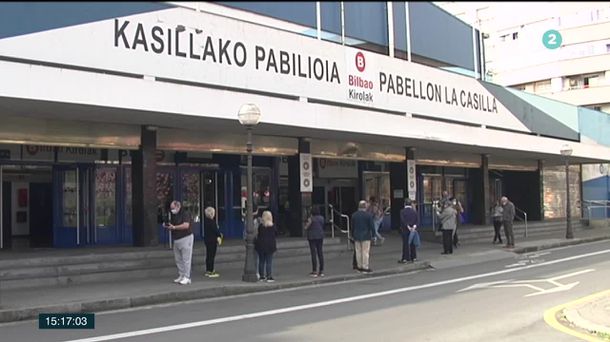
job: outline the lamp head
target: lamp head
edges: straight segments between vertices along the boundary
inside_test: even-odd
[[[560,153],[562,154],[560,155],[566,156],[566,157],[571,155],[573,151],[569,144],[564,144],[561,148]]]
[[[254,104],[245,104],[240,107],[238,114],[238,118],[241,125],[248,126],[253,126],[258,124],[260,119],[261,115],[260,109]]]

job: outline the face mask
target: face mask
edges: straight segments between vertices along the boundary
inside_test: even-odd
[[[177,214],[178,213],[178,209],[171,209],[171,213],[173,214]]]

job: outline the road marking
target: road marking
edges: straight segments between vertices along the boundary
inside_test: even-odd
[[[562,311],[566,308],[590,301],[598,297],[610,294],[610,290],[604,291],[587,296],[568,303],[561,304],[545,311],[544,315],[544,319],[546,323],[555,329],[565,333],[587,341],[596,342],[601,340],[594,336],[586,334],[573,330],[562,324],[558,321],[556,317],[558,312]]]
[[[536,292],[525,295],[524,297],[528,297],[570,290],[580,283],[576,282],[569,284],[563,284],[558,282],[558,280],[567,278],[595,271],[595,269],[587,269],[546,279],[520,280],[514,281],[510,280],[506,280],[488,283],[483,283],[475,284],[466,288],[462,289],[456,292],[463,292],[468,290],[490,288],[505,288],[526,287],[535,290]],[[533,283],[545,283],[554,285],[554,287],[547,289],[545,289],[531,284]]]
[[[357,301],[385,296],[451,284],[524,270],[528,269],[541,267],[584,258],[610,253],[610,249],[578,255],[537,264],[530,265],[519,268],[507,269],[475,275],[458,278],[431,283],[380,292],[337,299],[328,301],[271,310],[214,319],[162,327],[94,337],[74,340],[64,341],[67,342],[98,342],[167,332],[211,325],[280,314],[299,311]]]

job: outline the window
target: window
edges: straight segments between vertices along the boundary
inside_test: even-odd
[[[591,86],[595,86],[598,85],[599,81],[599,79],[598,75],[590,75],[584,77],[584,88],[587,88]]]

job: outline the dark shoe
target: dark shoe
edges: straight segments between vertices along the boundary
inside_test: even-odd
[[[363,269],[362,272],[366,274],[368,274],[372,273],[372,270],[370,269]]]
[[[272,277],[268,277],[266,280],[266,282],[270,283],[275,282],[274,278]]]

